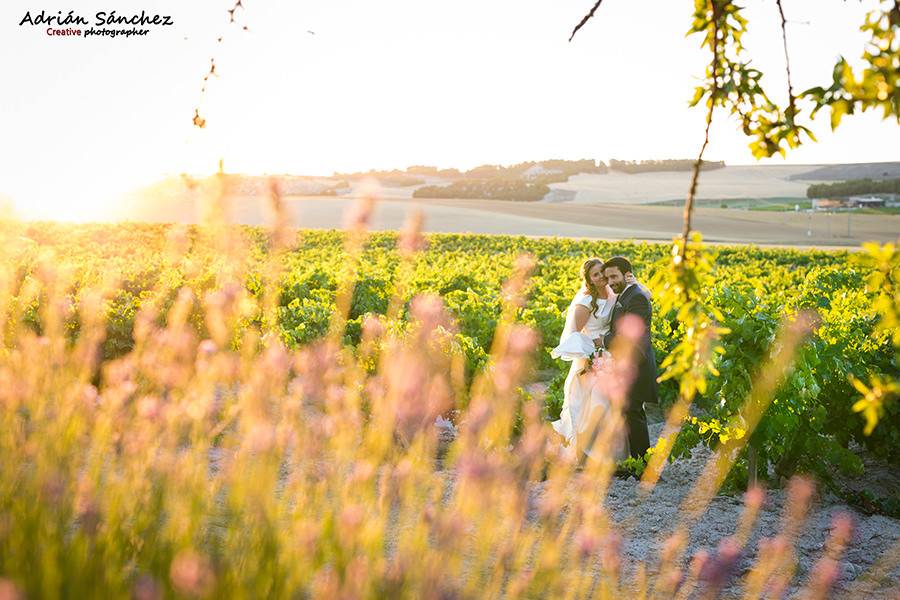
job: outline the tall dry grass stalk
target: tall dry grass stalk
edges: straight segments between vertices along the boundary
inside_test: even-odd
[[[615,365],[601,381],[614,410],[597,424],[591,448],[599,458],[582,466],[563,451],[534,400],[524,400],[518,388],[529,381],[538,335],[515,322],[516,309],[526,303],[532,258],[522,257],[504,289],[504,307],[488,366],[466,390],[461,357],[449,350],[455,325],[439,297],[419,296],[404,307],[404,264],[387,315],[366,320],[358,349],[342,347],[342,334],[373,200],[365,200],[351,216],[346,244],[348,258],[329,335],[303,348],[289,349],[275,333],[278,284],[297,232],[288,229],[284,206],[274,186],[269,197],[275,216],[263,272],[264,293],[254,298],[239,281],[251,251],[247,240],[220,219],[192,234],[173,229],[162,269],[176,273],[211,267],[216,280],[208,291],[188,287],[179,276],[161,277],[136,316],[133,350],[113,361],[100,361],[105,329],[103,300],[117,292],[114,272],[95,287],[75,291],[71,270],[46,255],[28,275],[16,271],[17,253],[36,251],[6,225],[0,276],[0,320],[5,324],[0,359],[0,587],[3,597],[99,597],[524,598],[712,597],[729,585],[731,567],[748,539],[763,493],[753,489],[735,535],[711,555],[686,556],[687,529],[678,525],[662,543],[658,564],[626,564],[621,542],[630,532],[612,519],[604,503],[614,470],[613,449],[622,429],[625,391],[634,373],[634,346],[640,327],[624,327]],[[792,543],[809,501],[809,483],[796,482],[781,536],[770,542],[743,583],[750,598],[782,588],[793,574]],[[788,363],[801,330],[788,327],[771,375],[764,372],[744,414],[748,424],[758,417],[783,366]],[[832,582],[833,564],[846,544],[847,524],[841,523],[806,593],[822,598]],[[715,458],[683,516],[690,521],[718,488],[728,460]],[[404,262],[422,247],[421,216],[413,217],[401,239]],[[441,416],[453,415],[460,434],[450,443],[433,424]],[[41,308],[39,329],[26,325],[22,311],[36,301]],[[76,336],[65,326],[74,313],[80,325]]]

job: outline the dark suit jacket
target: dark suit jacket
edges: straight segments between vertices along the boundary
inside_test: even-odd
[[[610,347],[617,334],[617,321],[627,314],[632,314],[641,318],[645,326],[644,334],[638,344],[640,358],[638,374],[630,389],[629,398],[629,409],[636,410],[643,402],[657,403],[657,364],[651,341],[652,307],[650,292],[640,284],[634,284],[626,289],[617,298],[611,317],[611,325],[610,332],[605,336],[604,341],[606,348]]]

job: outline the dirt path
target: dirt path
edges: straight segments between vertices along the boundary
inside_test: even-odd
[[[806,581],[812,568],[821,556],[833,516],[842,512],[851,514],[855,527],[852,540],[840,563],[841,572],[836,591],[836,597],[897,598],[895,591],[900,585],[900,521],[884,516],[862,514],[826,492],[816,498],[796,546],[799,567],[789,595],[794,597]],[[637,483],[634,479],[613,481],[606,503],[618,523],[628,523],[632,527],[623,531],[625,556],[634,560],[656,560],[660,544],[678,521],[682,502],[692,488],[710,454],[708,449],[697,447],[691,458],[677,461],[667,467],[663,478],[647,500],[639,505]],[[715,497],[698,523],[691,529],[688,556],[703,548],[714,554],[719,543],[734,533],[743,509],[742,498],[722,495]],[[738,580],[749,571],[756,559],[760,539],[776,535],[780,531],[786,496],[785,489],[768,490],[767,500],[760,512],[748,544],[737,563],[735,576]],[[880,560],[890,561],[892,555],[894,566],[879,576],[873,567]],[[651,426],[651,432],[655,438],[662,426]],[[540,496],[540,486],[536,486],[535,495]],[[734,586],[732,591],[737,593],[739,586]]]
[[[821,557],[835,515],[845,513],[851,516],[854,526],[852,539],[839,564],[840,572],[834,591],[837,598],[872,598],[897,599],[900,586],[900,521],[886,516],[864,514],[846,505],[827,491],[816,495],[795,547],[798,564],[797,571],[788,592],[788,597],[797,597],[805,585],[814,566]],[[623,538],[623,566],[627,572],[640,562],[646,563],[650,573],[655,572],[661,544],[675,530],[683,513],[682,504],[694,485],[711,453],[707,448],[698,445],[690,458],[678,460],[666,467],[662,480],[645,500],[639,500],[638,482],[634,479],[613,479],[605,503]],[[734,534],[744,509],[740,496],[720,495],[713,498],[703,515],[691,529],[686,557],[704,549],[714,556],[720,542]],[[760,510],[749,540],[734,566],[732,582],[722,597],[742,598],[742,580],[756,562],[760,540],[777,535],[781,530],[786,501],[785,489],[772,489],[767,492],[766,501]],[[536,481],[530,488],[531,509],[529,519],[536,519],[545,484]],[[655,443],[662,428],[662,423],[650,424],[651,442]],[[455,473],[443,470],[442,475],[454,481]]]

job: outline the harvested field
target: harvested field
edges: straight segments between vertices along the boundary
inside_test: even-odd
[[[551,185],[553,189],[576,191],[574,202],[581,204],[604,203],[645,204],[671,200],[683,200],[690,183],[691,173],[687,171],[679,172],[652,172],[637,174],[627,174],[613,171],[602,175],[580,175],[572,177],[568,182]],[[698,187],[697,198],[702,199],[764,198],[780,197],[805,198],[808,185],[814,181],[798,180],[814,167],[807,166],[770,166],[750,165],[746,166],[731,166],[702,172]]]
[[[425,213],[425,231],[445,233],[474,233],[621,240],[667,241],[682,231],[682,209],[678,207],[645,205],[557,203],[526,203],[502,201],[455,199],[417,200],[383,199],[376,206],[371,225],[374,230],[396,230],[401,228],[410,210],[417,208]],[[900,233],[900,215],[837,214],[749,211],[735,209],[697,208],[694,217],[694,226],[709,242],[812,246],[857,246],[868,240],[894,241]],[[338,229],[344,227],[343,214],[356,200],[348,197],[286,197],[286,205],[292,216],[292,224],[298,227],[316,229]],[[150,211],[143,212],[137,220],[152,222],[197,223],[201,214],[194,203],[157,201]],[[257,226],[269,222],[263,197],[234,197],[230,204],[230,221]]]

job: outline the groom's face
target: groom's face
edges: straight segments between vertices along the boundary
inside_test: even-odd
[[[604,274],[605,274],[609,285],[616,294],[620,294],[625,288],[625,282],[624,275],[618,267],[611,266],[604,269]]]

